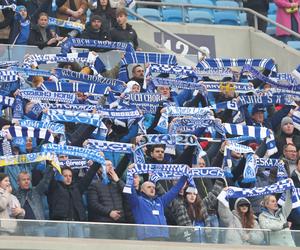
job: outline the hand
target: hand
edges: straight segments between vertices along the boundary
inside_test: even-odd
[[[135,163],[130,164],[127,168],[130,169],[134,168],[135,167]]]
[[[142,51],[142,48],[137,48],[136,51]]]
[[[119,181],[119,177],[118,176],[112,167],[108,172],[108,174],[114,182],[118,182]]]
[[[20,90],[18,88],[13,94],[14,97],[18,96],[19,94],[20,96]]]
[[[229,145],[229,143],[226,139],[222,144],[220,150],[223,154],[224,153],[225,147]]]
[[[20,207],[15,207],[17,208],[12,208],[12,214],[14,217],[18,216],[18,215],[23,213],[23,209]]]
[[[57,42],[56,38],[51,38],[47,43],[47,45],[49,45],[53,44]]]
[[[112,210],[109,215],[114,221],[116,221],[121,217],[120,212],[119,210]]]

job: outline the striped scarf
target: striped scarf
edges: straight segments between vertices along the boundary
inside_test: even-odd
[[[218,68],[235,67],[242,67],[245,65],[249,65],[253,67],[258,67],[272,71],[277,72],[276,66],[273,60],[274,59],[232,59],[212,58],[205,58],[205,59],[199,62],[196,67],[200,69]]]
[[[64,92],[76,92],[89,93],[103,95],[108,93],[108,86],[106,85],[94,84],[90,83],[74,82],[70,82],[60,81],[56,82],[50,81],[44,81],[42,85],[41,84],[41,88],[43,91]]]
[[[71,22],[73,21],[59,19],[52,17],[48,17],[48,25],[51,26],[55,26],[62,27],[67,29],[78,30],[80,32],[81,32],[85,29],[85,25],[77,22]]]
[[[8,138],[12,137],[13,138],[18,137],[22,137],[37,138],[45,140],[47,142],[54,142],[54,138],[52,134],[48,129],[44,128],[23,127],[19,126],[10,126],[9,128],[3,129],[1,131],[2,136],[6,137],[4,138]]]
[[[22,89],[24,90],[20,90],[20,96],[23,98],[30,100],[37,100],[52,101],[56,101],[66,103],[72,103],[75,101],[76,97],[77,96],[73,93],[55,92],[47,92],[29,89]]]
[[[75,38],[69,37],[68,39],[61,44],[62,52],[63,53],[68,53],[71,48],[72,47],[89,48],[93,48],[110,49],[119,50],[127,52],[134,53],[134,49],[131,43],[119,42],[107,41],[103,41],[88,39],[79,38]]]

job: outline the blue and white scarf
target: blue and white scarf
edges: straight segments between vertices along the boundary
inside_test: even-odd
[[[263,196],[276,193],[282,193],[293,188],[294,187],[292,182],[287,179],[285,179],[277,182],[271,185],[263,187],[245,188],[233,187],[229,187],[227,191],[225,192],[227,193],[226,197],[228,198],[232,198],[249,197]]]
[[[31,69],[32,67],[36,67],[41,64],[59,63],[62,62],[73,62],[82,63],[89,66],[95,71],[100,70],[96,67],[99,65],[103,68],[103,63],[100,59],[99,56],[91,52],[82,52],[78,53],[71,53],[53,54],[49,54],[39,55],[37,54],[31,55],[25,58],[23,63],[23,67]]]
[[[169,78],[163,78],[155,77],[157,78],[152,78],[152,80],[151,80],[155,87],[162,86],[169,86],[172,88],[185,89],[198,90],[204,95],[208,94],[207,93],[207,91],[204,85],[200,82],[191,82]]]
[[[89,48],[93,48],[110,49],[119,50],[127,52],[134,53],[134,49],[131,43],[120,42],[108,41],[104,41],[88,39],[79,38],[75,38],[69,37],[66,41],[61,44],[62,52],[63,53],[68,53],[71,48],[72,47]]]
[[[66,122],[78,123],[82,123],[91,125],[96,127],[100,127],[102,124],[102,116],[98,114],[94,114],[85,112],[81,112],[70,110],[69,110],[50,109],[47,114],[43,114],[42,119],[42,121]]]
[[[195,130],[197,128],[209,127],[213,125],[214,120],[208,117],[204,117],[200,118],[179,118],[174,121],[170,124],[169,131],[170,134],[186,132],[191,132]]]
[[[188,177],[190,176],[189,171],[189,169],[187,165],[179,164],[135,164],[135,166],[127,171],[127,176],[126,185],[123,190],[124,193],[131,193],[131,188],[133,184],[133,178],[135,174],[156,173],[158,172],[173,173],[173,175],[177,174],[177,175],[181,174],[180,175],[179,177],[184,175]]]
[[[52,143],[53,144],[46,144],[42,145],[42,152],[50,152],[55,153],[58,155],[69,155],[77,157],[83,158],[94,161],[100,163],[104,168],[105,164],[105,159],[100,155],[100,151],[79,147],[65,145],[61,145]]]
[[[7,76],[0,75],[0,81],[1,83],[6,82],[14,82],[19,80],[19,76],[15,75],[11,75]]]
[[[194,69],[196,74],[199,78],[208,77],[214,79],[218,79],[220,80],[226,77],[234,78],[232,77],[234,76],[232,70],[229,68],[214,68],[204,69],[200,70],[199,68],[196,68]]]
[[[192,76],[196,77],[195,71],[194,71],[193,67],[189,66],[170,65],[154,64],[152,64],[147,67],[145,74],[145,79],[147,76],[151,76],[152,73],[162,73],[173,74],[177,76],[182,76],[180,75],[188,76]]]
[[[225,127],[226,132],[232,135],[242,135],[249,136],[262,139],[266,138],[267,152],[269,156],[275,154],[278,150],[276,146],[275,140],[273,132],[269,129],[265,127],[250,126],[242,125],[235,124],[223,123],[224,129]]]
[[[52,17],[48,17],[48,25],[51,26],[55,26],[62,27],[67,29],[78,30],[80,32],[81,32],[85,29],[85,25],[77,22],[71,22],[73,21],[59,19]]]
[[[11,126],[9,127],[1,130],[1,132],[2,136],[6,138],[10,137],[14,138],[17,137],[22,137],[37,138],[45,140],[47,142],[54,142],[54,138],[52,134],[48,129],[42,128],[25,127],[19,126]]]
[[[52,132],[53,133],[60,134],[64,134],[65,130],[65,128],[63,124],[50,122],[46,122],[30,120],[19,120],[19,122],[20,126],[25,127],[31,127],[35,128],[46,129]]]
[[[14,105],[15,99],[12,97],[0,95],[0,105],[3,105],[11,107]]]
[[[59,164],[61,168],[66,167],[70,167],[72,169],[86,169],[90,168],[88,166],[88,162],[87,160],[77,159],[70,159],[63,161],[59,161]]]
[[[120,92],[123,92],[126,87],[126,84],[122,81],[115,79],[106,78],[99,75],[89,75],[74,71],[66,69],[62,69],[58,68],[59,69],[55,69],[55,76],[59,79],[74,80],[83,82],[88,83],[100,84],[109,86],[112,90]]]
[[[165,108],[165,112],[163,113],[162,114],[157,126],[160,131],[166,133],[168,129],[168,120],[169,116],[175,117],[184,116],[196,117],[198,119],[211,124],[214,119],[214,117],[210,109],[206,108],[185,107],[180,107],[170,106]]]
[[[276,72],[277,71],[276,66],[273,60],[274,59],[234,59],[210,58],[205,58],[205,59],[199,62],[196,67],[200,69],[218,68],[235,67],[241,67],[245,65],[249,65],[253,67],[258,67],[266,69],[272,71]]]
[[[5,68],[13,66],[15,66],[19,65],[20,62],[18,61],[1,61],[0,64],[0,68]]]
[[[245,93],[254,92],[255,88],[247,83],[237,82],[209,82],[203,81],[205,82],[201,82],[207,89],[208,92],[217,92],[224,91],[226,92],[233,91],[237,93]]]
[[[135,149],[134,156],[134,162],[137,163],[145,163],[142,147],[149,145],[161,144],[172,145],[170,146],[183,145],[196,146],[198,151],[198,154],[203,155],[205,153],[199,143],[197,139],[193,136],[189,134],[171,134],[173,135],[165,134],[150,134],[146,135],[142,135],[141,139]]]
[[[257,172],[257,168],[266,168],[268,169],[276,167],[278,168],[277,175],[277,180],[279,180],[283,179],[288,178],[288,175],[284,166],[284,162],[280,159],[264,158],[256,158],[255,166]]]
[[[70,82],[60,81],[56,82],[50,81],[44,81],[42,85],[41,84],[41,89],[45,91],[62,92],[79,92],[95,94],[103,95],[108,93],[108,86],[106,85],[94,84],[90,83],[74,82]]]
[[[193,178],[214,178],[212,179],[220,178],[224,179],[225,177],[224,171],[220,168],[216,167],[206,167],[204,168],[191,168],[189,171],[189,180],[190,186],[193,181]],[[178,179],[182,176],[182,172],[178,172],[177,173],[176,168],[171,171],[170,170],[166,172],[164,171],[157,172],[151,173],[150,180],[151,181],[155,183],[159,180],[163,179],[166,180]]]
[[[123,99],[120,100],[120,105],[123,106],[135,107],[144,112],[147,113],[155,114],[157,109],[166,99],[163,95],[158,94],[142,93],[128,93],[126,94],[125,94]]]
[[[240,144],[229,141],[229,145],[225,146],[224,151],[224,155],[223,162],[222,166],[224,170],[227,177],[232,177],[231,171],[232,165],[231,151],[234,151],[238,153],[245,154],[250,153],[254,153],[253,149],[250,147]],[[247,173],[249,174],[248,171]],[[249,158],[248,160],[250,160]],[[248,164],[250,164],[249,162]],[[248,179],[248,176],[247,177]]]
[[[277,94],[279,95],[271,95],[267,94],[265,95],[251,95],[253,96],[245,95],[239,95],[239,97],[238,106],[240,107],[244,105],[251,104],[262,104],[265,106],[274,104],[278,104],[291,105],[295,102],[288,96],[284,95]]]
[[[296,208],[300,207],[300,188],[297,188],[293,187],[292,190],[292,197],[291,195],[292,203],[292,207],[293,209]],[[278,204],[282,206],[283,206],[285,201],[286,195],[287,194],[283,193],[282,194],[279,200],[278,199]]]
[[[243,68],[242,72],[249,72],[253,78],[256,78],[264,82],[269,84],[274,87],[281,89],[284,89],[292,91],[300,91],[300,85],[294,85],[282,83],[277,82],[276,80],[272,80],[272,79],[265,76],[259,71],[249,65],[245,65]]]
[[[152,53],[138,52],[134,52],[130,53],[126,53],[124,57],[121,61],[121,65],[138,64],[142,64],[149,63],[158,64],[175,65],[177,64],[177,60],[175,55],[167,54],[156,53],[150,52]]]
[[[76,96],[74,93],[54,92],[48,92],[35,90],[29,89],[22,89],[24,90],[20,90],[20,96],[23,98],[30,100],[37,100],[52,101],[56,101],[66,103],[73,103],[75,100]]]
[[[296,111],[293,111],[292,117],[293,123],[296,129],[298,129],[300,132],[300,111],[298,110],[294,110]]]
[[[106,141],[97,140],[93,139],[88,139],[83,143],[84,147],[92,149],[98,149],[101,151],[105,151],[119,153],[129,153],[129,154],[133,153],[134,144],[116,142]]]
[[[28,76],[40,76],[49,77],[53,75],[50,71],[46,70],[36,69],[32,69],[20,67],[13,66],[15,67],[11,67],[12,70],[17,72],[18,74],[22,74]]]
[[[131,119],[135,119],[142,118],[143,116],[144,115],[135,108],[125,109],[127,108],[121,109],[105,109],[98,105],[73,104],[60,104],[40,103],[41,107],[43,108],[47,108],[51,110],[59,109],[62,110],[66,110],[79,111],[90,112],[94,110],[96,110],[99,115],[103,118],[120,119],[124,120]]]
[[[13,10],[14,11],[16,11],[16,6],[17,8],[16,4],[11,4],[9,5],[0,5],[0,10],[6,9],[9,8]]]

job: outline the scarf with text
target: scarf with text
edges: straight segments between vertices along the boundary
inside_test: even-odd
[[[23,89],[21,90],[20,91],[20,96],[23,98],[30,100],[37,100],[52,101],[56,101],[66,103],[72,103],[75,101],[76,97],[77,96],[73,93],[55,92],[32,90],[34,89]]]
[[[20,126],[25,127],[31,127],[35,128],[46,129],[53,133],[59,134],[63,134],[65,133],[65,129],[64,125],[59,123],[48,122],[29,120],[19,120],[19,122]]]
[[[79,30],[77,31],[81,32],[85,29],[85,25],[77,22],[73,22],[68,20],[59,19],[52,17],[48,17],[48,25],[51,26],[55,26],[62,27],[66,29]]]
[[[83,144],[85,148],[96,149],[98,149],[105,152],[105,151],[119,153],[129,153],[129,154],[133,153],[134,144],[114,142],[108,141],[104,141],[92,139],[87,139]]]

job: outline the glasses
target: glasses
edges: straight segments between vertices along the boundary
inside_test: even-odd
[[[297,153],[297,151],[295,150],[286,150],[286,152],[293,153]]]
[[[240,205],[238,206],[240,207],[249,207],[249,204],[242,204]]]

